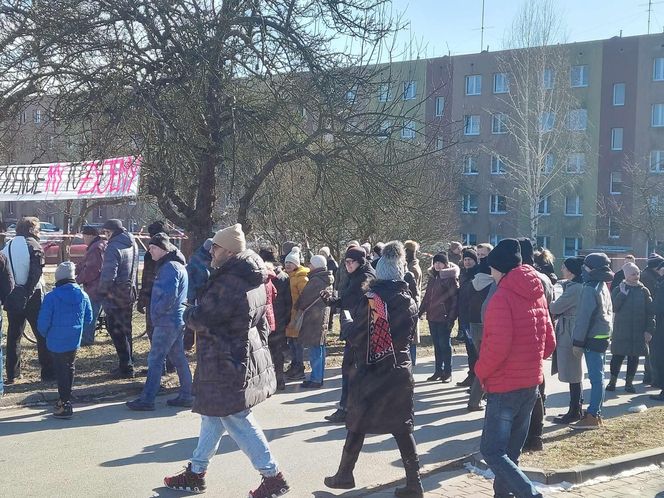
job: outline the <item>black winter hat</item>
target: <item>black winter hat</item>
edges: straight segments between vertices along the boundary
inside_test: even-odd
[[[168,235],[162,232],[163,233],[158,233],[153,236],[152,237],[149,242],[149,245],[153,245],[159,247],[165,251],[170,252],[176,248],[170,241]]]
[[[507,273],[522,264],[521,250],[519,241],[516,239],[502,239],[494,249],[489,254],[486,259],[489,266],[503,273]]]
[[[664,257],[663,257],[658,254],[653,252],[654,253],[651,253],[647,259],[647,267],[656,269],[660,266],[663,261],[664,263]]]
[[[462,259],[466,258],[470,258],[474,260],[476,264],[479,262],[478,256],[476,251],[471,248],[467,248],[462,251]]]
[[[122,231],[123,229],[122,221],[118,219],[109,219],[103,224],[102,229],[109,230],[115,233],[116,232]]]
[[[442,263],[447,264],[449,263],[448,254],[445,252],[440,252],[433,256],[433,263],[439,262]]]
[[[362,247],[356,246],[350,246],[347,250],[345,254],[345,259],[351,259],[363,265],[366,263],[366,251]]]
[[[534,248],[532,243],[530,239],[523,237],[517,239],[520,247],[522,262],[524,264],[534,266]]]
[[[566,259],[563,263],[567,270],[576,276],[580,276],[582,273],[582,267],[584,263],[584,258],[576,256],[574,257],[570,257]]]
[[[604,269],[610,270],[611,266],[611,261],[606,254],[601,252],[593,253],[587,255],[584,260],[584,265],[592,270],[606,268]]]
[[[264,246],[259,251],[259,255],[264,262],[276,263],[277,261],[275,252],[275,248],[272,246]]]
[[[92,226],[87,225],[82,228],[82,235],[86,235],[97,236],[99,235],[99,232],[97,228],[93,226]]]
[[[150,224],[147,228],[148,232],[151,237],[153,237],[157,234],[161,233],[165,233],[165,225],[163,221],[159,220]]]

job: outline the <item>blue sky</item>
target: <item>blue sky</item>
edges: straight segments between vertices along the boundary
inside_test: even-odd
[[[409,39],[413,39],[413,54],[417,55],[418,47],[421,56],[442,56],[451,51],[452,55],[478,52],[480,48],[480,33],[482,0],[393,0],[394,12],[403,12],[403,21],[410,22],[410,29],[399,35],[398,50],[403,51]],[[607,38],[619,35],[621,28],[624,36],[647,33],[647,10],[648,0],[554,0],[567,32],[566,42],[584,41]],[[506,30],[523,4],[521,0],[485,0],[485,26],[484,47],[489,44],[490,50],[500,50]],[[664,25],[664,1],[654,0],[650,33],[662,32]]]

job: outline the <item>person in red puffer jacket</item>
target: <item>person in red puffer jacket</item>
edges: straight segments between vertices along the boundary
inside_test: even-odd
[[[476,375],[487,394],[486,413],[480,449],[487,463],[495,475],[494,492],[496,496],[542,496],[518,467],[518,460],[528,431],[531,414],[537,395],[538,386],[543,382],[543,359],[549,357],[555,349],[555,338],[544,290],[537,272],[534,268],[521,264],[521,251],[517,239],[504,239],[489,253],[488,262],[498,287],[487,306],[484,323],[484,331],[479,360],[475,366]]]

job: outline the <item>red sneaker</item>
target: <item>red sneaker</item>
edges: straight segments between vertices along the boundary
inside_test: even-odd
[[[191,469],[191,463],[189,463],[187,467],[180,473],[172,476],[168,476],[164,478],[164,485],[170,489],[195,493],[203,493],[206,491],[205,472],[199,473],[194,473]]]
[[[249,492],[249,498],[275,498],[283,495],[289,492],[289,486],[283,477],[282,473],[278,473],[277,475],[270,477],[263,476],[261,484],[257,489]]]

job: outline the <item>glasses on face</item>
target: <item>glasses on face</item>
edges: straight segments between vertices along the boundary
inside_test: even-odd
[[[345,264],[349,266],[353,264],[354,262],[355,264],[355,260],[351,259],[345,259]]]

